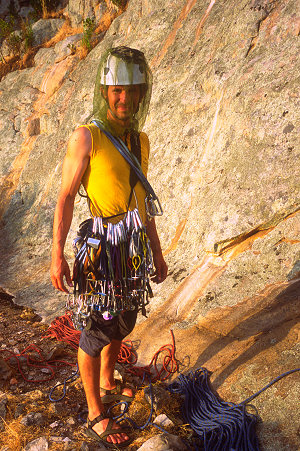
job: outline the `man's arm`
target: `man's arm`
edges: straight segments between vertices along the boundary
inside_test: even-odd
[[[168,268],[163,256],[159,239],[156,228],[155,220],[153,217],[151,221],[147,220],[146,227],[147,234],[150,241],[150,244],[153,256],[153,260],[155,268],[155,271],[152,280],[156,283],[160,283],[165,280],[167,276]]]
[[[62,176],[62,183],[55,211],[53,229],[53,235],[52,258],[51,267],[50,271],[52,283],[54,287],[67,293],[68,291],[64,284],[64,276],[68,285],[72,288],[72,284],[70,270],[64,255],[64,246],[70,227],[73,215],[74,201],[81,182],[82,177],[88,165],[92,146],[91,134],[87,128],[82,127],[75,130],[69,140],[67,152],[63,163]]]

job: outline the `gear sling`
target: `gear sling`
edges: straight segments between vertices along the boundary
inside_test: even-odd
[[[82,329],[88,325],[88,320],[92,312],[99,312],[104,318],[108,320],[126,310],[133,310],[139,308],[146,314],[145,307],[149,301],[149,297],[153,296],[149,281],[149,277],[153,271],[152,255],[145,227],[142,222],[137,208],[126,212],[125,217],[114,225],[107,220],[120,215],[113,216],[106,218],[98,217],[90,218],[80,224],[78,235],[73,241],[75,257],[73,272],[74,293],[68,297],[67,308],[73,310],[73,322],[78,329]],[[149,218],[162,214],[162,209],[156,194],[144,175],[139,162],[141,158],[141,149],[139,136],[136,132],[130,134],[132,154],[123,142],[109,133],[100,121],[92,121],[112,142],[117,149],[130,165],[130,182],[131,190],[128,205],[130,204],[135,185],[139,179],[146,190],[146,211]]]

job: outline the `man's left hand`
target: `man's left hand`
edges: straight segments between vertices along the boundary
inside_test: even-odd
[[[151,280],[156,283],[160,283],[164,281],[166,279],[168,271],[168,268],[166,263],[161,252],[160,252],[156,254],[153,254],[153,259],[155,270],[154,274],[152,275]]]

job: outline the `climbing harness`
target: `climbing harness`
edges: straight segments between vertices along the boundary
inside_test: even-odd
[[[152,294],[149,281],[149,276],[153,270],[152,256],[148,238],[137,209],[127,212],[124,218],[116,224],[106,223],[102,217],[96,217],[87,223],[85,237],[77,236],[73,242],[75,257],[73,272],[74,293],[67,298],[67,309],[72,310],[74,315],[72,319],[75,326],[79,329],[87,326],[91,313],[96,312],[102,314],[103,318],[108,320],[126,310],[134,310],[140,308],[145,316],[145,307],[149,301],[148,299]]]

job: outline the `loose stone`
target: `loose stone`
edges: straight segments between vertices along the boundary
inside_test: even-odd
[[[146,441],[137,451],[186,451],[187,449],[186,445],[182,441],[179,437],[172,434],[164,433],[155,436]]]
[[[40,437],[28,443],[24,449],[24,451],[48,451],[48,442],[46,437]]]
[[[41,413],[37,412],[32,412],[23,417],[20,422],[22,424],[25,426],[37,425],[41,425],[45,423],[45,418]]]
[[[174,426],[174,424],[165,414],[161,414],[157,416],[153,422],[155,424],[159,425],[163,427],[170,427]]]

